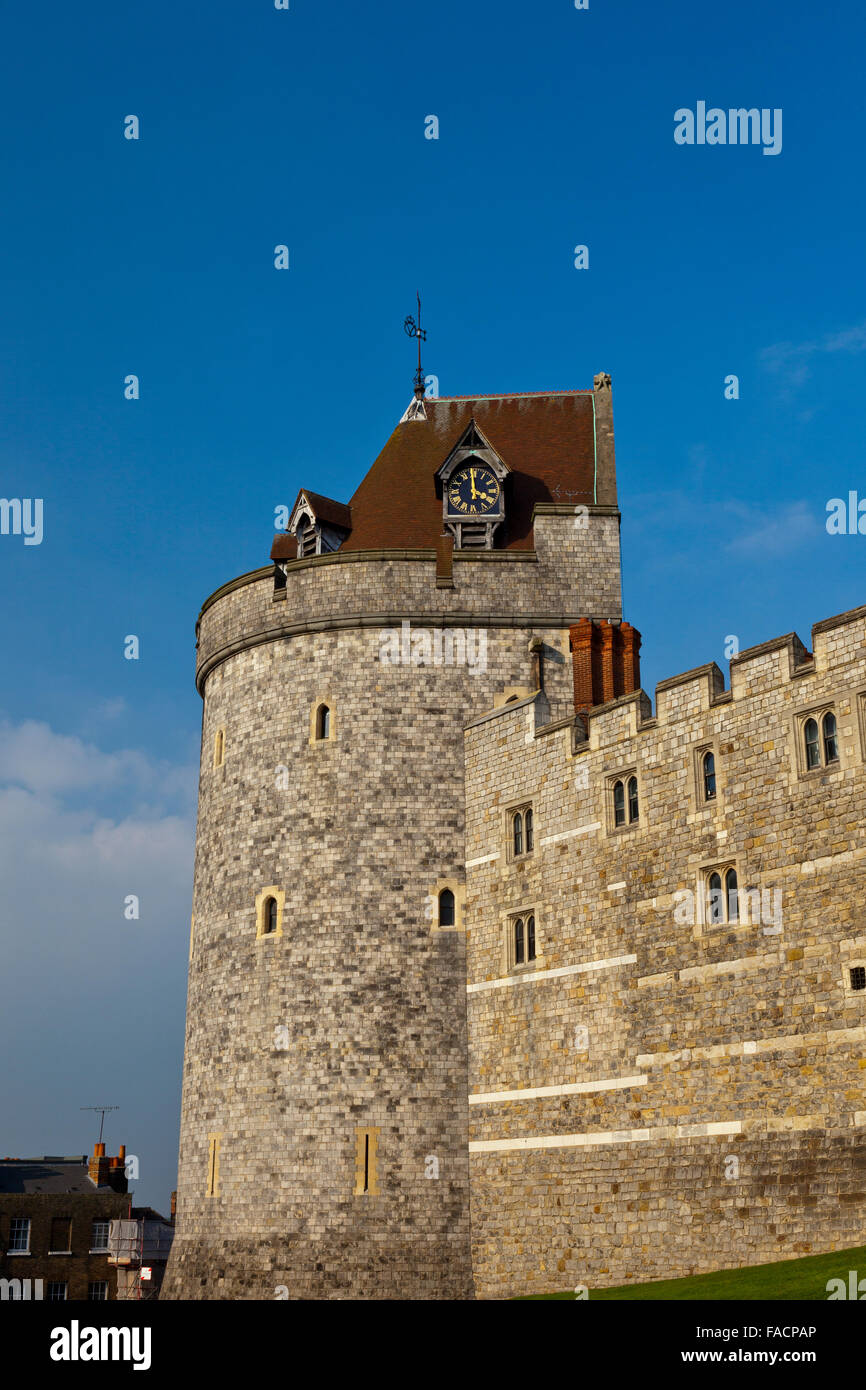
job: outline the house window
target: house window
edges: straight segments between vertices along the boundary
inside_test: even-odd
[[[703,799],[707,802],[716,799],[716,777],[714,752],[708,751],[703,754],[701,763]]]
[[[819,747],[818,732],[818,725],[816,720],[810,717],[804,724],[804,734],[806,758],[806,766],[808,771],[821,766]]]
[[[866,990],[866,966],[859,965],[851,968],[849,972],[850,986],[852,992],[857,992]]]
[[[824,760],[825,764],[837,762],[839,758],[838,750],[836,718],[833,712],[829,711],[823,716],[822,725]]]
[[[618,777],[610,785],[610,792],[612,800],[612,815],[613,825],[615,829],[635,824],[639,821],[639,808],[638,785],[636,776],[632,774],[625,777]]]
[[[14,1217],[11,1220],[9,1253],[29,1253],[30,1227],[30,1218]]]
[[[439,911],[438,922],[440,927],[455,927],[455,896],[452,890],[446,888],[439,893]]]
[[[833,710],[828,710],[821,714],[810,714],[802,724],[803,752],[806,772],[839,764],[839,752],[837,722]]]
[[[221,728],[216,731],[214,743],[214,762],[213,764],[215,768],[222,766],[224,759],[225,735],[225,730]]]
[[[285,891],[273,885],[262,888],[255,900],[256,926],[256,939],[280,938],[282,934],[282,922],[285,904]]]
[[[109,1230],[109,1222],[103,1221],[92,1221],[90,1253],[108,1252]]]
[[[509,919],[509,938],[508,942],[509,968],[526,965],[536,960],[537,954],[535,917],[533,913],[522,913]]]
[[[71,1253],[71,1218],[65,1217],[56,1217],[51,1219],[50,1233],[49,1254],[62,1254]]]
[[[534,851],[534,813],[531,803],[507,809],[506,816],[506,840],[507,860],[512,861],[525,857]]]
[[[47,1285],[47,1297],[48,1301],[67,1301],[68,1293],[68,1282],[61,1282],[49,1281]]]
[[[709,925],[716,926],[739,922],[739,906],[738,883],[736,870],[732,865],[718,870],[714,870],[709,873],[706,880],[706,919]]]
[[[93,1281],[88,1283],[88,1301],[108,1301],[108,1281]]]
[[[316,715],[316,740],[326,740],[330,738],[330,726],[331,716],[329,707],[323,704],[319,706]]]

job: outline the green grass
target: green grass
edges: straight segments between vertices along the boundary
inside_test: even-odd
[[[847,1291],[849,1270],[858,1271],[858,1278],[866,1278],[866,1246],[852,1249],[749,1267],[720,1271],[682,1278],[596,1290],[589,1287],[589,1299],[599,1301],[631,1300],[638,1301],[827,1301],[826,1283],[832,1278],[844,1279]],[[529,1296],[518,1301],[575,1300],[574,1288],[566,1292]]]

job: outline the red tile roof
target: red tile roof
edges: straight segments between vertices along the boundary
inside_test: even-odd
[[[497,533],[497,546],[508,549],[531,549],[533,545],[531,518],[535,502],[592,503],[594,470],[593,415],[592,390],[475,397],[446,397],[424,400],[427,420],[399,424],[351,499],[352,531],[342,546],[343,550],[434,547],[443,530],[441,493],[436,496],[436,473],[473,419],[511,472],[506,491],[507,518],[502,539]]]
[[[535,503],[593,504],[595,459],[592,390],[424,399],[427,419],[399,423],[350,501],[351,530],[340,550],[434,548],[443,530],[441,489],[437,496],[436,474],[473,419],[511,473],[506,486],[507,519],[496,536],[496,548],[522,550],[533,549],[532,514]],[[294,538],[276,539],[273,558],[295,558]]]

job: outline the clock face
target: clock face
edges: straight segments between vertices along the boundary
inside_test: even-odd
[[[481,515],[499,509],[501,494],[500,485],[493,471],[484,464],[464,466],[453,473],[448,484],[447,494],[448,506],[451,512],[467,515]]]

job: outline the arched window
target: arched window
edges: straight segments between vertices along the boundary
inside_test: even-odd
[[[825,763],[829,764],[838,760],[837,728],[835,715],[830,711],[824,715],[822,723],[824,758]]]
[[[264,905],[264,911],[263,915],[264,921],[264,934],[269,934],[277,931],[278,919],[278,906],[275,898],[269,896]]]
[[[524,950],[524,924],[522,919],[518,918],[514,924],[514,958],[515,964],[523,964],[525,959]]]
[[[316,715],[316,740],[326,740],[330,738],[331,717],[330,710],[327,705],[323,704],[318,707]]]
[[[439,927],[451,927],[455,926],[455,896],[452,890],[446,888],[441,891],[439,895]]]
[[[732,922],[738,921],[739,917],[738,906],[738,887],[736,870],[729,868],[725,875],[725,882],[727,913],[727,921]]]
[[[628,792],[628,801],[629,823],[637,822],[639,818],[638,801],[638,789],[636,777],[632,776],[628,780],[627,788]]]
[[[617,828],[625,824],[625,790],[622,781],[617,780],[614,784],[613,789],[614,823]]]
[[[715,799],[716,795],[716,781],[714,755],[711,750],[704,754],[702,761],[703,785],[704,798],[706,802]]]
[[[223,728],[216,731],[214,747],[214,766],[218,767],[222,765],[224,756],[224,747],[225,737]]]
[[[525,815],[525,829],[526,851],[528,854],[533,850],[534,842],[533,819],[533,812],[531,808],[526,810]]]
[[[512,822],[513,842],[513,852],[515,856],[523,854],[523,818],[522,813],[518,812],[514,814]]]
[[[708,879],[707,916],[710,924],[715,925],[723,922],[723,898],[721,876],[716,872],[712,872]]]
[[[526,930],[527,946],[526,957],[527,961],[533,961],[536,957],[535,930],[535,924],[534,915],[529,915],[526,920]]]
[[[805,721],[804,733],[806,760],[806,766],[809,771],[820,766],[819,738],[817,721],[811,717]]]

